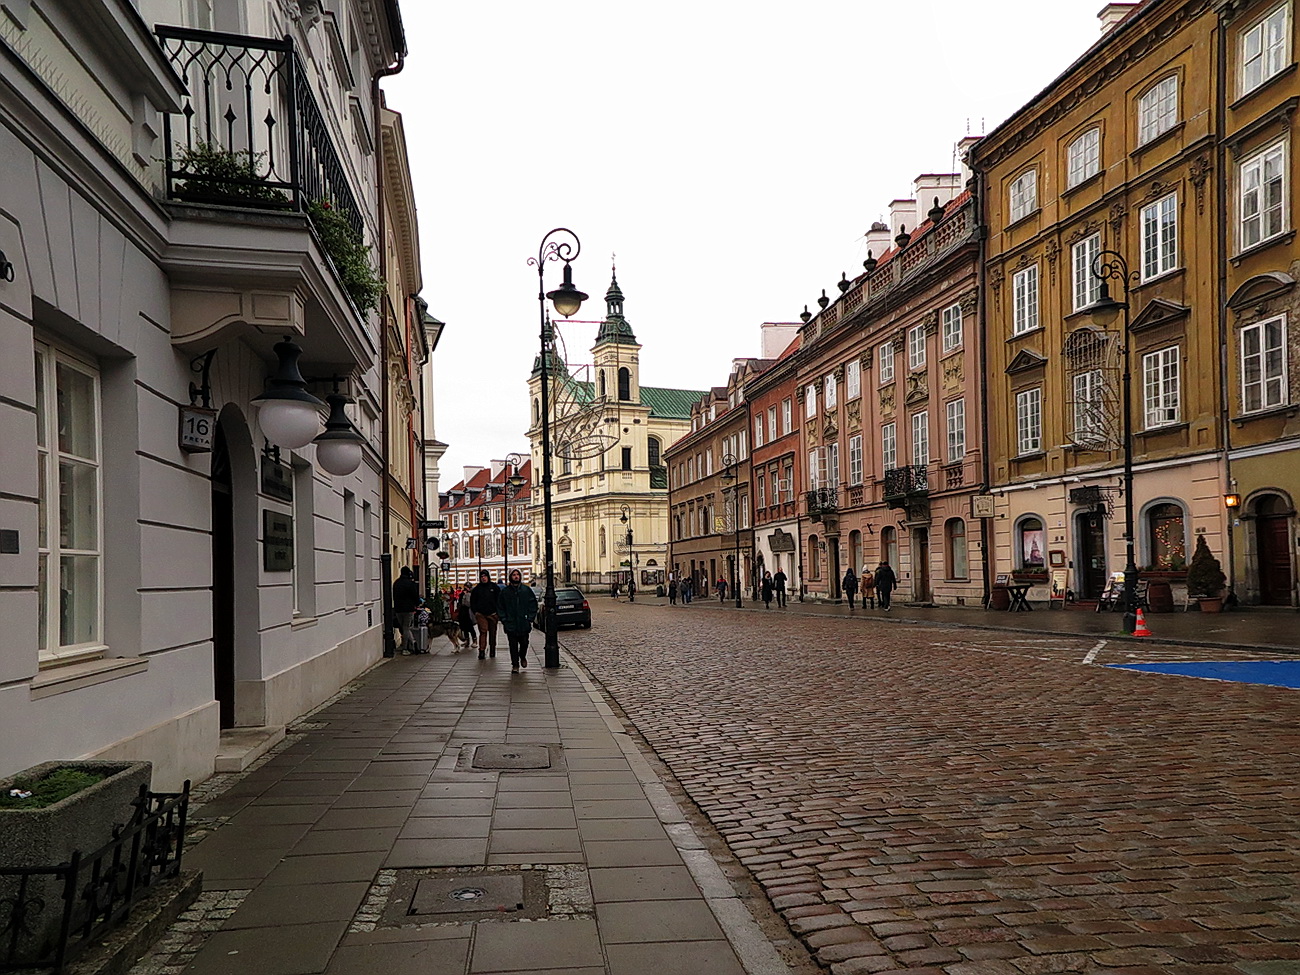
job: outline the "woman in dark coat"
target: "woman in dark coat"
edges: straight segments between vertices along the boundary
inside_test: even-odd
[[[897,577],[887,561],[882,561],[875,572],[875,589],[881,608],[886,612],[890,611],[891,593],[897,586]]]
[[[842,581],[842,589],[846,595],[848,604],[851,611],[854,609],[854,603],[858,588],[858,581],[855,573],[851,565],[846,571]]]

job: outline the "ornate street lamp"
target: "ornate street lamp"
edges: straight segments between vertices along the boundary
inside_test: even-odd
[[[354,472],[360,465],[365,438],[358,432],[348,417],[345,407],[354,401],[338,391],[340,376],[304,379],[298,365],[303,349],[289,337],[273,346],[279,361],[276,373],[270,380],[266,391],[251,401],[258,407],[259,426],[269,443],[284,449],[298,449],[315,442],[318,465],[330,474],[345,476]],[[323,382],[330,378],[334,380],[334,391],[323,402],[307,390],[308,382]],[[328,403],[330,412],[322,433],[319,411]]]
[[[1130,286],[1138,281],[1138,271],[1131,272],[1123,256],[1114,250],[1103,250],[1094,259],[1092,273],[1100,282],[1099,298],[1086,309],[1097,326],[1108,330],[1122,314],[1122,438],[1123,460],[1122,488],[1125,502],[1125,527],[1126,561],[1124,570],[1123,597],[1124,614],[1123,625],[1126,632],[1133,632],[1136,625],[1138,570],[1135,560],[1135,539],[1133,473],[1133,446],[1131,394],[1130,331]],[[1123,289],[1123,301],[1117,301],[1110,295],[1110,280],[1118,281]]]
[[[510,502],[515,498],[526,482],[520,471],[523,463],[523,457],[517,453],[509,453],[506,458],[506,477],[504,483],[504,494],[507,502],[505,506],[505,513],[503,521],[504,533],[502,553],[504,561],[503,575],[508,584],[509,578],[509,551],[511,535],[510,528],[511,506]]]
[[[631,508],[624,503],[621,507],[621,514],[620,521],[626,528],[625,542],[628,555],[629,579],[628,594],[629,592],[629,602],[634,602],[635,582],[634,576],[635,570],[635,561],[633,553],[633,530],[630,522]]]
[[[738,514],[739,510],[739,492],[738,475],[736,471],[737,460],[731,453],[725,453],[721,459],[725,469],[720,478],[724,488],[724,492],[729,491],[731,495],[733,523],[735,535],[735,550],[732,577],[732,585],[735,597],[736,608],[743,608],[739,585],[740,577],[740,530]]]
[[[554,558],[552,508],[552,470],[549,395],[549,367],[554,348],[552,327],[546,312],[545,299],[550,298],[557,314],[567,318],[576,313],[588,296],[575,288],[572,282],[571,263],[580,253],[581,244],[575,233],[565,228],[557,228],[545,234],[536,257],[530,257],[527,263],[537,267],[539,285],[540,343],[541,347],[540,370],[543,472],[542,483],[544,518],[544,563],[546,580],[544,598],[544,666],[550,670],[560,667],[556,615],[556,597],[554,585]],[[563,261],[563,280],[561,286],[549,293],[545,293],[544,272],[546,261]]]

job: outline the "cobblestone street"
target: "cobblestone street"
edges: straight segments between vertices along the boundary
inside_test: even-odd
[[[730,613],[711,606],[669,607],[593,600],[594,629],[563,634],[562,641],[614,698],[807,945],[837,975],[900,970],[968,975],[1031,975],[1044,972],[1211,973],[1262,975],[1300,972],[1300,832],[1295,819],[1300,790],[1300,700],[1292,690],[1112,669],[1109,664],[1180,660],[1266,659],[1270,654],[1140,644],[1058,635],[962,630],[760,612]]]

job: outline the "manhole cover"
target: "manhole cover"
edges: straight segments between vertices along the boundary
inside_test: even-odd
[[[472,767],[479,769],[547,769],[551,767],[550,749],[545,745],[531,744],[510,745],[492,744],[483,744],[475,749]]]
[[[504,874],[497,876],[478,876],[473,878],[473,883],[466,883],[466,877],[426,877],[418,881],[408,909],[408,915],[427,915],[495,912],[506,913],[524,910],[525,904],[524,881],[521,875]]]

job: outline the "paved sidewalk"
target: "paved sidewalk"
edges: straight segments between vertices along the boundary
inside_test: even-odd
[[[200,829],[215,827],[186,857],[186,865],[204,872],[204,893],[196,907],[134,972],[190,972],[199,975],[382,975],[541,972],[623,975],[690,973],[776,975],[789,971],[619,721],[574,668],[544,671],[540,659],[513,675],[505,652],[487,661],[441,649],[431,656],[397,657],[371,670],[348,693],[291,728],[289,741],[264,762],[192,813]],[[475,766],[492,762],[548,767],[489,771]]]

